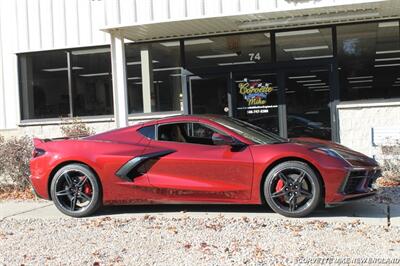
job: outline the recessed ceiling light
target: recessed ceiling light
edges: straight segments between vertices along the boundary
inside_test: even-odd
[[[197,56],[197,58],[202,59],[218,58],[231,57],[235,57],[239,55],[236,53],[226,53],[228,54],[223,54],[207,55]]]
[[[300,57],[294,57],[294,60],[303,60],[316,59],[327,58],[331,58],[334,56],[332,55],[323,55],[321,56],[316,56]]]
[[[372,76],[357,76],[355,77],[347,77],[348,80],[365,79],[369,79],[374,77]]]
[[[141,63],[141,61],[135,61],[131,62],[127,62],[126,65],[140,65]],[[158,63],[160,62],[156,60],[152,60],[152,63]]]
[[[153,81],[153,83],[163,83],[163,81]],[[134,82],[134,84],[142,84],[142,82]]]
[[[274,73],[263,73],[261,74],[254,74],[250,76],[274,76],[278,74]]]
[[[394,84],[391,86],[395,87],[399,87],[400,85],[400,84]]]
[[[318,76],[314,75],[307,75],[305,76],[292,76],[287,78],[292,79],[297,79],[310,78],[314,78]]]
[[[387,64],[375,65],[373,66],[377,68],[380,67],[387,67],[400,66],[400,63],[395,63],[397,64]]]
[[[66,67],[62,68],[54,68],[42,69],[42,71],[49,72],[65,71],[66,71],[69,69]],[[77,70],[84,69],[83,67],[72,67],[73,70]]]
[[[189,78],[192,80],[197,80],[204,79],[202,77],[198,76],[190,76]]]
[[[378,25],[379,28],[390,27],[397,27],[399,26],[399,22],[397,21],[391,21],[389,22],[380,22]]]
[[[183,71],[183,68],[181,67],[168,67],[164,68],[156,68],[152,70],[156,72],[163,71],[167,71],[178,70]]]
[[[301,84],[304,86],[308,86],[306,87],[321,85],[326,85],[326,83],[324,82],[320,83],[315,83],[305,84]]]
[[[354,89],[359,89],[372,88],[372,86],[355,86],[350,88]]]
[[[311,29],[309,30],[304,30],[292,31],[280,32],[276,33],[276,37],[294,36],[310,34],[316,34],[321,32],[317,29]]]
[[[400,53],[400,50],[387,50],[385,51],[376,51],[376,54],[385,54],[396,53]]]
[[[218,63],[219,66],[223,66],[234,65],[251,64],[257,63],[254,61],[242,61],[244,62],[240,62],[224,63]]]
[[[351,80],[348,82],[352,84],[355,83],[362,83],[373,82],[373,80],[371,79],[369,80]]]
[[[140,77],[129,77],[126,79],[131,80],[139,80],[142,78]]]
[[[312,89],[323,88],[328,88],[330,87],[326,85],[324,86],[320,86],[308,87],[308,89]]]
[[[329,46],[325,45],[321,45],[323,46],[314,46],[306,47],[292,48],[288,48],[282,49],[286,52],[290,52],[303,51],[318,50],[325,49],[329,49]]]
[[[318,72],[326,72],[330,70],[326,69],[313,69],[315,70],[310,70],[310,72],[315,72],[313,73]]]
[[[320,112],[318,111],[307,111],[309,112],[305,112],[305,114],[317,114]]]
[[[393,61],[400,60],[400,57],[396,57],[392,58],[376,58],[375,60],[376,62],[381,61]]]
[[[85,74],[81,74],[78,76],[86,77],[101,76],[107,76],[111,73],[107,72],[103,72],[105,73],[97,73]]]
[[[298,80],[295,82],[300,83],[316,82],[321,82],[321,80],[320,79],[316,79],[314,80]]]

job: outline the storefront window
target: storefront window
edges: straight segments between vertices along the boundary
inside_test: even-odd
[[[146,44],[127,44],[125,49],[126,55],[128,93],[129,113],[144,113],[143,102],[143,90],[147,89],[143,83],[142,76],[142,68],[143,60],[152,60],[151,67],[149,74],[153,83],[150,89],[151,112],[179,111],[183,109],[182,87],[183,71],[181,67],[180,48],[180,41],[174,41],[172,42],[166,42]],[[141,58],[144,51],[149,59]]]
[[[321,28],[319,29],[312,29],[292,31],[278,32],[276,34],[276,47],[277,61],[290,61],[297,60],[295,61],[315,59],[333,58],[332,33],[331,28]]]
[[[170,42],[153,43],[151,46],[151,55],[153,62],[153,89],[151,93],[151,98],[152,112],[179,111],[183,110],[182,84],[183,74],[183,70],[181,67],[180,44],[179,40]]]
[[[235,75],[234,88],[236,95],[236,117],[240,119],[256,125],[279,135],[278,95],[277,77],[276,73],[267,73],[263,72],[257,73],[253,72],[251,73],[239,73]]]
[[[68,84],[68,78],[67,55],[66,51],[56,51],[52,52],[29,54],[24,54],[19,56],[19,67],[21,107],[21,119],[27,119],[53,118],[60,117],[65,117],[70,114]]]
[[[105,115],[109,115],[113,113],[113,101],[112,84],[111,69],[110,48],[99,48],[97,49],[92,49],[73,51],[71,53],[72,58],[73,96],[73,111],[74,116],[84,116]]]
[[[287,117],[287,133],[289,138],[300,137],[310,137],[331,140],[330,102],[330,93],[331,89],[330,82],[330,67],[307,68],[305,67],[297,70],[285,73],[285,98]]]
[[[376,98],[385,98],[400,97],[400,47],[399,24],[398,20],[389,22],[379,22],[340,26],[337,27],[338,50],[338,56],[340,79],[340,96],[341,100],[354,100]]]
[[[128,106],[128,111],[130,114],[137,113],[143,113],[143,103],[142,82],[141,63],[140,46],[133,44],[128,44],[125,46],[126,64],[127,84]]]
[[[70,116],[86,116],[109,115],[113,114],[113,107],[110,53],[109,48],[94,48],[90,49],[69,51],[55,51],[39,53],[25,54],[19,55],[19,67],[21,107],[21,116],[22,120],[30,119],[55,118]],[[69,55],[72,63],[68,66],[68,59]],[[70,67],[71,79],[68,78],[69,74]],[[73,91],[71,95],[69,88]]]

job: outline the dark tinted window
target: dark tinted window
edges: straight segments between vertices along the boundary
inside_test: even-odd
[[[353,100],[379,98],[389,98],[400,97],[400,82],[399,78],[400,74],[400,34],[398,21],[391,21],[387,22],[379,22],[351,25],[337,26],[338,52],[338,58],[340,78],[340,94],[341,100]]]
[[[153,139],[155,139],[155,125],[153,125],[149,126],[143,127],[138,130],[140,133],[148,138]]]
[[[49,118],[64,117],[70,115],[70,108],[68,86],[68,79],[67,56],[66,51],[49,52],[29,54],[23,54],[19,56],[20,84],[21,110],[21,119],[32,119]]]
[[[111,71],[111,57],[109,48],[98,48],[96,49],[92,49],[72,51],[71,54],[72,62],[73,68],[72,66],[73,110],[74,116],[84,116],[105,115],[109,115],[113,114],[113,97]]]
[[[125,46],[126,63],[127,85],[128,106],[130,114],[137,113],[143,113],[143,105],[142,82],[141,63],[140,46],[130,43]]]
[[[22,120],[30,119],[55,118],[71,116],[85,116],[108,115],[113,114],[113,99],[111,73],[110,49],[106,47],[70,51],[66,50],[24,54],[18,55],[19,68],[21,111],[21,116]],[[72,63],[68,64],[69,53]],[[71,79],[69,79],[69,71],[71,74]],[[72,87],[71,93],[68,86]]]

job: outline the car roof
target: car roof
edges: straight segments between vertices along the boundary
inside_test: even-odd
[[[176,115],[153,120],[149,121],[143,123],[142,126],[149,125],[164,123],[178,122],[180,121],[185,122],[183,121],[203,120],[213,120],[213,118],[223,117],[223,115],[207,114],[204,114],[200,115]]]

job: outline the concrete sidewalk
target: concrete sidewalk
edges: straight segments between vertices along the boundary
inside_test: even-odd
[[[275,219],[288,219],[273,212],[267,208],[262,206],[236,205],[147,205],[143,206],[112,206],[104,207],[92,217],[103,217],[108,216],[118,218],[140,217],[149,214],[157,216],[174,217],[188,216],[197,217],[211,217],[221,215],[232,217],[261,217]],[[358,219],[362,222],[372,224],[387,225],[388,220],[387,216],[387,205],[360,201],[362,202],[355,202],[341,206],[315,211],[312,216],[302,219],[314,220],[316,219],[329,222],[350,222]],[[4,201],[0,203],[0,220],[12,218],[16,219],[39,218],[51,219],[68,218],[56,209],[51,201],[29,201],[23,202],[19,201]],[[390,205],[390,221],[392,226],[400,226],[400,205]]]

